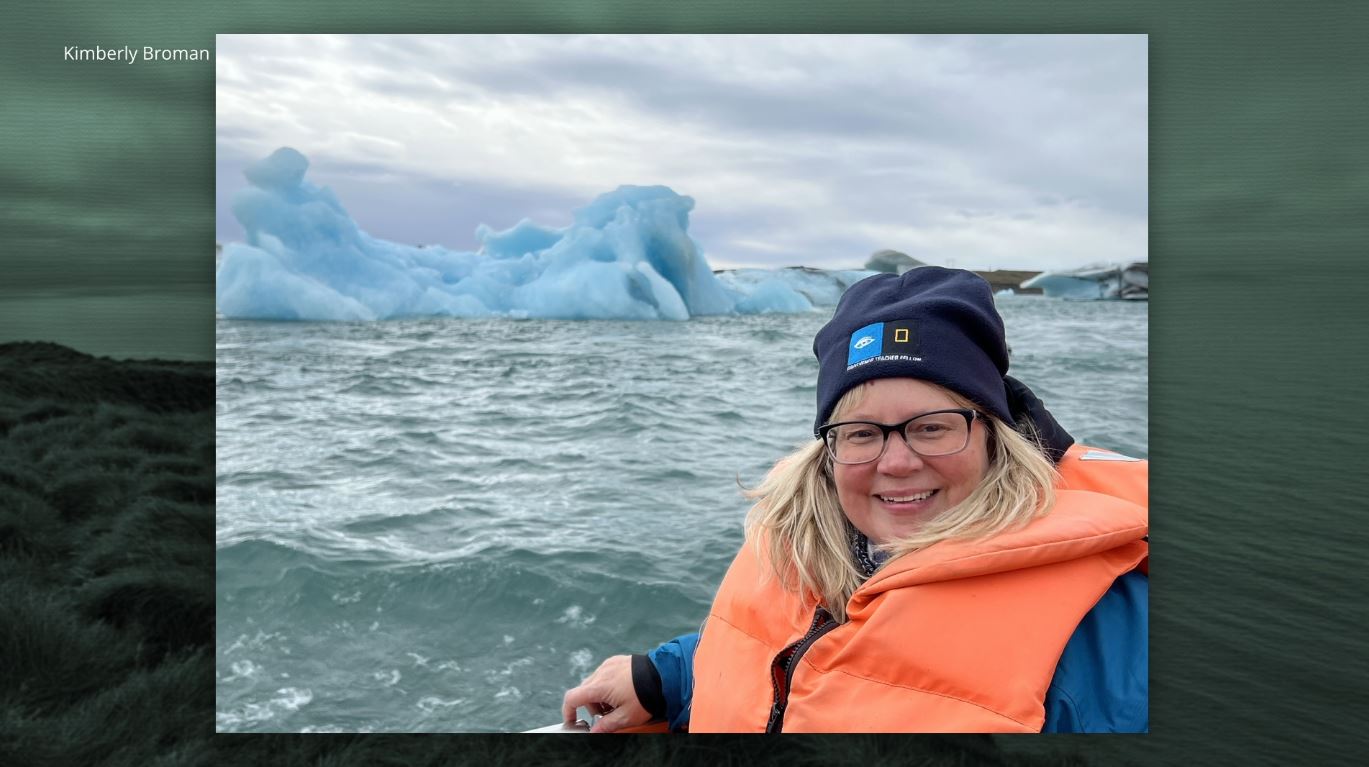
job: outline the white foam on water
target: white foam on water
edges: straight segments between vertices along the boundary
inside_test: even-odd
[[[432,713],[439,709],[449,708],[464,703],[465,699],[461,698],[445,699],[435,696],[425,696],[418,701],[415,706],[426,713]]]
[[[262,671],[262,667],[250,660],[242,660],[240,661],[234,661],[230,666],[231,675],[221,678],[219,682],[229,682],[241,679],[250,679],[255,677]]]
[[[565,624],[575,628],[586,628],[595,622],[596,616],[592,614],[587,614],[582,606],[578,605],[571,605],[565,609],[561,617],[555,620],[558,623]]]
[[[245,634],[239,635],[229,647],[223,650],[223,654],[228,655],[243,650],[257,650],[265,648],[270,642],[287,638],[283,633],[258,631],[252,637]]]
[[[504,686],[494,695],[494,699],[519,701],[523,698],[523,694],[517,687],[511,686]]]
[[[582,675],[587,674],[594,660],[594,655],[588,648],[584,648],[574,651],[570,655],[570,670],[573,675]]]
[[[246,724],[263,722],[274,719],[283,714],[297,711],[311,702],[313,698],[312,692],[306,688],[287,687],[278,689],[275,697],[260,703],[248,703],[232,711],[216,713],[216,727],[218,731],[233,731]]]
[[[428,663],[430,659],[413,652],[407,652],[406,655],[414,659],[415,666],[422,667],[427,667]]]

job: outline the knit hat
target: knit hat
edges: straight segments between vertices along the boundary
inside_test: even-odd
[[[927,266],[912,269],[900,275],[878,274],[855,283],[842,296],[831,320],[816,334],[813,348],[819,362],[815,431],[827,422],[840,397],[856,385],[879,378],[910,377],[938,384],[963,396],[1006,423],[1013,424],[1004,379],[1009,363],[1003,322],[996,309],[988,282],[970,271]]]

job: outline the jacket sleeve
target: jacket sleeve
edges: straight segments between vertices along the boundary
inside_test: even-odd
[[[1118,578],[1094,608],[1085,616],[1065,647],[1045,699],[1046,719],[1042,732],[1148,732],[1148,576],[1135,570]]]
[[[644,677],[650,678],[651,674],[643,675],[634,670],[634,683],[639,698],[650,711],[654,707],[646,704],[648,699],[664,702],[664,717],[673,733],[687,728],[692,700],[694,655],[699,639],[698,632],[681,636],[661,644],[645,656],[649,664],[648,671],[655,670],[655,680],[646,684],[659,683],[659,690],[644,689]],[[639,666],[634,659],[634,667]]]

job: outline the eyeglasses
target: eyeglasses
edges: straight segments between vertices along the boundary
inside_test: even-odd
[[[955,454],[965,449],[968,444],[973,421],[982,417],[982,413],[966,408],[935,411],[921,414],[898,424],[885,424],[862,421],[846,421],[827,424],[819,428],[819,438],[823,440],[829,454],[835,462],[842,464],[862,464],[878,460],[886,450],[890,432],[900,432],[910,450],[924,457],[934,457]]]

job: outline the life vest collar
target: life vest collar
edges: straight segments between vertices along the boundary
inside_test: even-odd
[[[1147,510],[1121,499],[1085,491],[1058,491],[1056,507],[1049,515],[1035,519],[1020,530],[1000,534],[985,540],[946,540],[898,558],[877,572],[852,595],[851,605],[855,607],[886,591],[922,584],[960,579],[1058,563],[1113,549],[1130,541],[1142,539],[1148,532]]]

